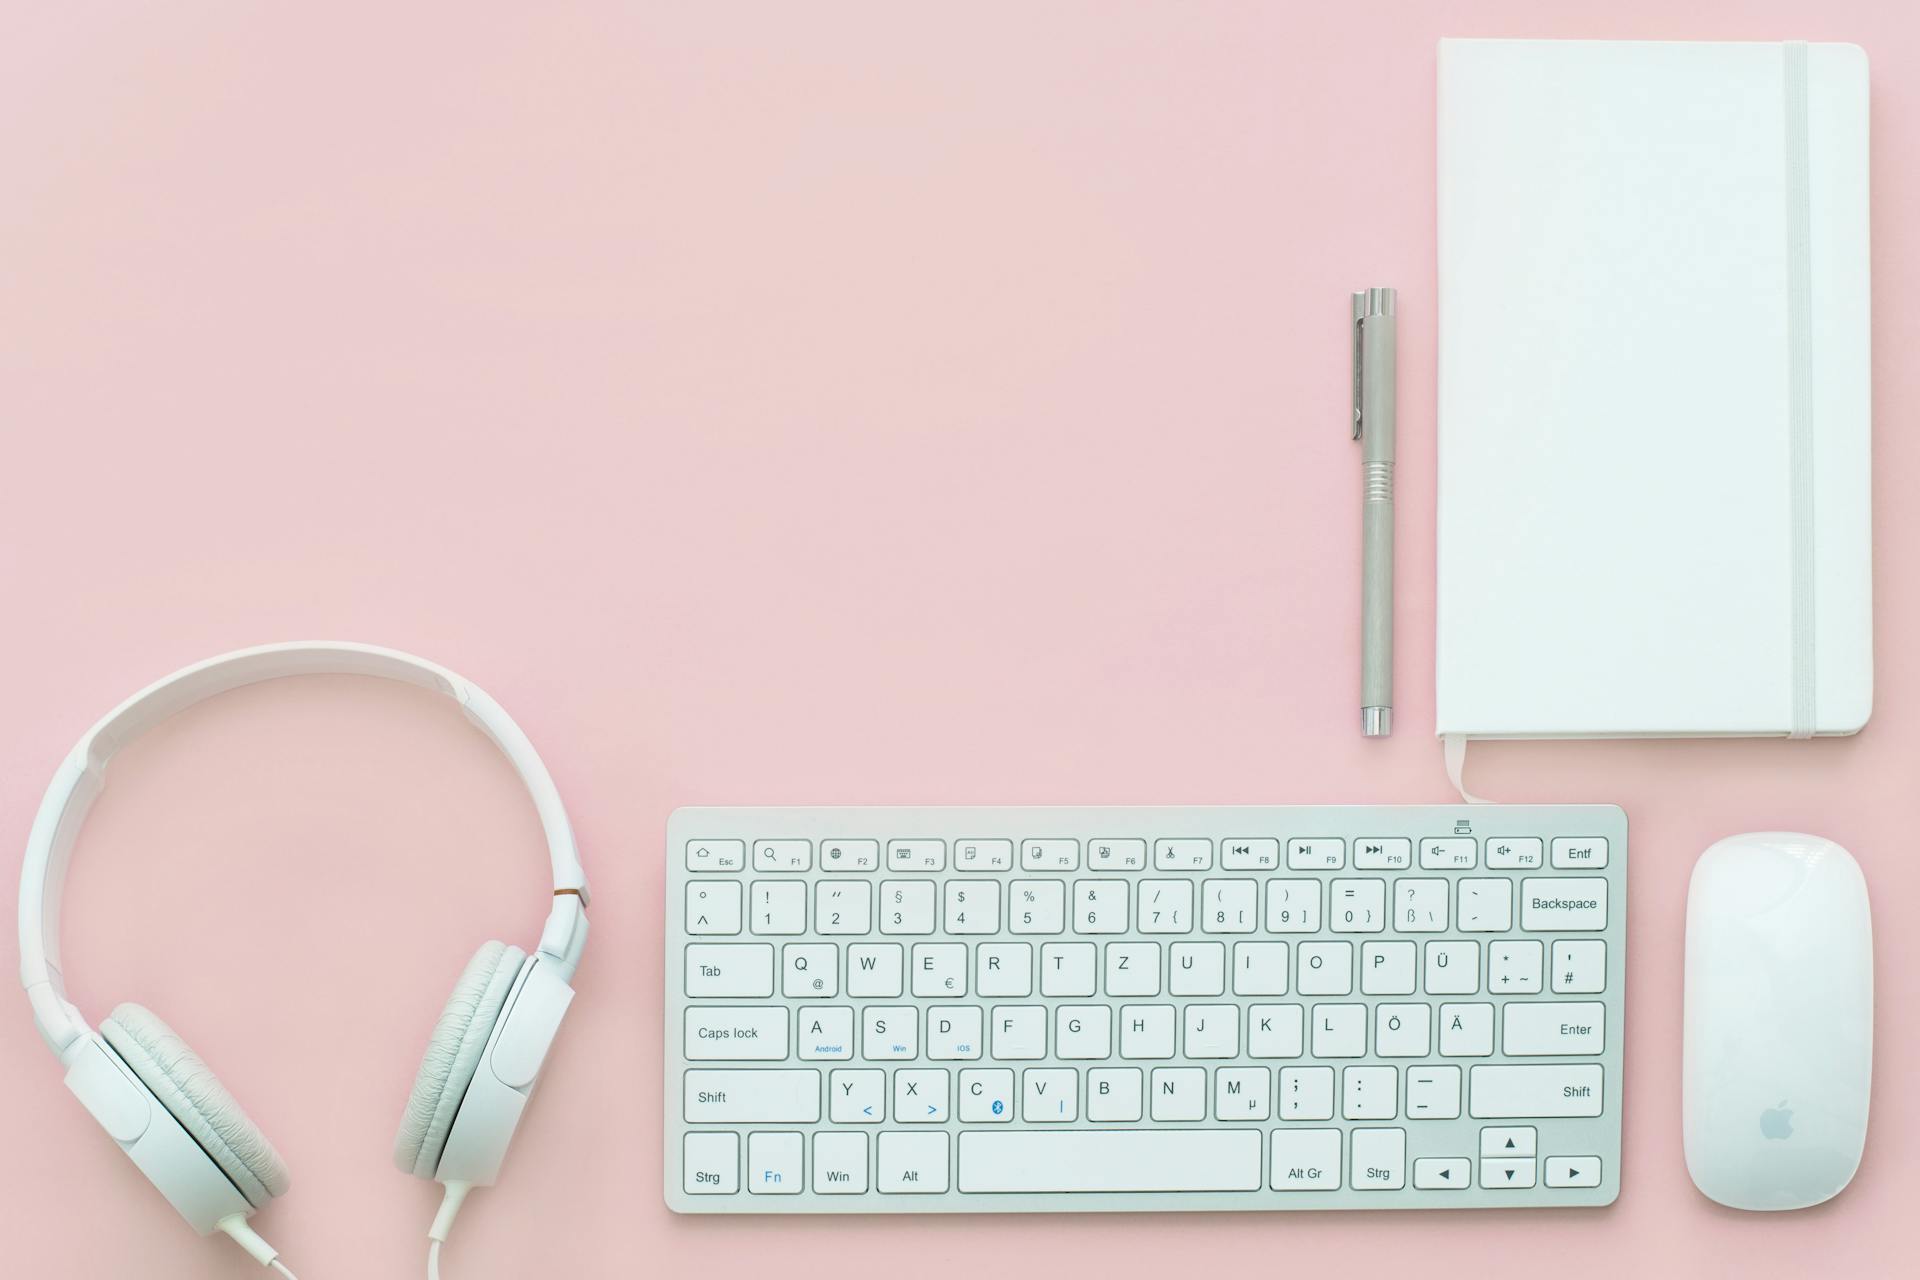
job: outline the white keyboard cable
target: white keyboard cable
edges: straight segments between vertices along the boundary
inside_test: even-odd
[[[472,1187],[470,1182],[452,1181],[445,1184],[443,1200],[428,1233],[429,1245],[427,1261],[427,1280],[440,1280],[440,1257],[442,1248],[450,1234],[455,1219]]]

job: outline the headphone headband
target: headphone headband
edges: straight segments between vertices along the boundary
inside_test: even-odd
[[[104,788],[106,767],[116,753],[147,730],[186,708],[231,689],[286,676],[317,674],[363,675],[394,680],[448,695],[506,757],[531,795],[548,844],[556,896],[538,950],[561,964],[570,978],[585,944],[588,889],[565,811],[550,775],[524,731],[484,691],[447,669],[401,651],[343,642],[299,642],[242,649],[188,666],[138,692],[105,716],[82,737],[58,768],[33,822],[23,865],[19,906],[21,973],[41,1035],[60,1054],[89,1030],[87,1022],[65,997],[59,951],[61,894],[69,856],[90,806]]]

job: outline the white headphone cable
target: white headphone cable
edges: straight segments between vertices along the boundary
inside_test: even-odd
[[[228,1235],[262,1265],[279,1273],[288,1280],[297,1280],[292,1271],[279,1261],[278,1251],[249,1227],[244,1214],[233,1214],[218,1221],[217,1228]]]
[[[441,1249],[451,1231],[454,1222],[473,1184],[461,1181],[450,1181],[445,1184],[443,1200],[428,1233],[430,1243],[428,1252],[427,1271],[428,1280],[440,1280],[439,1262]]]

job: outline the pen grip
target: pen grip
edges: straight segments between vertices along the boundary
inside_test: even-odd
[[[1391,463],[1368,464],[1367,498],[1363,503],[1363,566],[1361,707],[1387,707],[1392,706],[1394,525]],[[1376,468],[1385,475],[1376,476]]]

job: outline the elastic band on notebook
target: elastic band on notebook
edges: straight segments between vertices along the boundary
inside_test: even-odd
[[[1443,734],[1442,738],[1445,766],[1449,780],[1466,803],[1473,804],[1484,804],[1488,801],[1469,792],[1464,785],[1464,770],[1468,738],[1462,734]]]
[[[1791,738],[1810,738],[1817,730],[1815,645],[1816,584],[1812,361],[1811,200],[1807,43],[1790,41],[1783,45],[1783,88],[1785,131],[1789,469],[1791,521]]]

